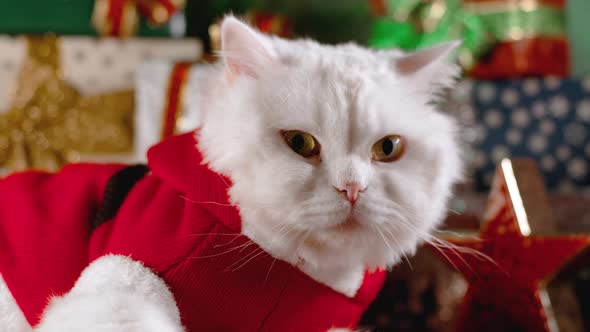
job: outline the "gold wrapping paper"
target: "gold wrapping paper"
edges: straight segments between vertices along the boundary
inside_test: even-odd
[[[13,171],[31,168],[47,170],[56,170],[65,163],[79,161],[82,154],[95,154],[129,153],[132,149],[132,118],[134,100],[132,91],[124,91],[94,96],[84,96],[62,79],[59,61],[58,38],[53,35],[38,37],[28,37],[28,57],[23,66],[19,75],[18,84],[9,112],[0,114],[0,168],[6,167]]]

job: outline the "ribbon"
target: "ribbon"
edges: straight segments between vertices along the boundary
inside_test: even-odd
[[[518,2],[500,1],[483,1],[464,3],[459,0],[434,0],[427,2],[419,0],[390,0],[387,4],[387,18],[380,18],[374,24],[369,44],[377,48],[388,48],[395,47],[410,50],[426,47],[454,39],[462,39],[463,43],[458,53],[458,59],[465,69],[471,69],[479,58],[488,53],[498,42],[519,40],[533,36],[563,36],[565,32],[564,12],[557,7],[535,0]]]
[[[132,151],[132,117],[134,96],[132,90],[87,97],[81,95],[62,78],[59,62],[58,38],[53,35],[39,37],[28,37],[28,56],[21,70],[15,95],[10,110],[0,114],[0,167],[5,166],[14,171],[30,168],[49,170],[56,170],[65,163],[79,161],[82,154],[109,153],[128,153]]]
[[[491,35],[498,41],[511,41],[538,36],[551,37],[560,37],[565,35],[565,29],[566,25],[565,18],[563,11],[550,6],[541,5],[533,8],[525,8],[508,4],[501,5],[497,4],[467,4],[464,8],[468,11],[479,17]]]
[[[165,110],[164,111],[164,115],[161,137],[162,140],[172,136],[176,133],[178,117],[181,110],[181,102],[184,89],[190,68],[193,63],[187,62],[180,62],[175,64],[172,70],[168,86]]]
[[[185,0],[96,0],[95,2],[92,21],[99,34],[105,36],[120,36],[124,37],[133,35],[136,31],[139,24],[139,14],[145,17],[149,23],[155,26],[159,26],[167,23],[174,14],[185,6]]]

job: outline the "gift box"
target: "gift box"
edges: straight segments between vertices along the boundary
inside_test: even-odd
[[[174,62],[158,60],[147,62],[141,67],[138,73],[136,83],[136,99],[137,103],[135,121],[135,155],[140,160],[145,160],[147,151],[149,147],[170,136],[195,130],[200,124],[202,106],[201,91],[206,91],[211,69],[206,65],[190,62]]]
[[[0,37],[0,130],[0,168],[15,170],[34,168],[53,170],[68,162],[84,160],[113,160],[121,157],[127,160],[133,151],[134,82],[136,70],[144,60],[153,59],[188,60],[198,59],[201,54],[201,44],[196,40],[120,39],[97,39],[82,37],[57,37],[52,34],[41,37]]]
[[[568,191],[583,189],[590,187],[590,79],[560,79],[553,77],[542,79],[532,78],[521,80],[485,81],[473,81],[470,100],[473,104],[473,113],[474,123],[471,143],[473,147],[471,162],[475,183],[478,189],[484,190],[489,186],[496,165],[503,157],[526,157],[534,159],[539,166],[549,189]]]
[[[491,34],[494,40],[493,49],[478,60],[476,66],[469,72],[472,76],[482,79],[509,78],[517,77],[550,75],[557,76],[567,76],[570,72],[570,51],[567,33],[567,27],[565,11],[565,0],[537,0],[501,1],[479,0],[466,0],[464,6],[472,13],[479,16],[485,27]]]
[[[50,32],[62,35],[85,35],[90,36],[102,33],[93,24],[93,19],[100,21],[102,17],[106,16],[109,9],[104,0],[78,0],[74,1],[52,0],[23,0],[13,3],[4,3],[0,14],[0,33],[7,34],[38,34]],[[181,24],[168,22],[156,25],[139,13],[136,4],[125,4],[126,1],[113,0],[122,3],[119,17],[127,16],[125,24],[129,30],[129,34],[137,31],[140,36],[153,37],[163,37],[185,35]],[[130,11],[130,14],[122,15],[125,10]],[[112,35],[104,30],[102,34]],[[177,19],[183,21],[182,14]],[[112,15],[117,10],[111,10]]]
[[[373,1],[375,12],[386,15],[375,22],[369,44],[375,47],[384,48],[396,47],[411,50],[425,47],[455,39],[463,39],[463,44],[458,52],[458,60],[471,76],[481,79],[512,78],[527,76],[541,76],[545,75],[566,76],[570,71],[570,54],[565,17],[564,1],[555,0],[519,0],[515,1],[501,0],[438,0],[432,1],[410,0]]]

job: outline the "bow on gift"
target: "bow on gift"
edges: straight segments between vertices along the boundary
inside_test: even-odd
[[[145,17],[150,24],[157,26],[163,25],[170,20],[174,13],[183,8],[185,4],[185,0],[96,0],[93,15],[93,24],[101,35],[110,36],[128,36],[132,35],[136,32],[139,21],[139,14]]]
[[[418,49],[454,39],[463,39],[463,44],[458,54],[458,61],[468,70],[475,65],[477,60],[490,51],[498,42],[515,41],[536,36],[564,37],[565,33],[564,15],[562,8],[551,1],[531,0],[523,1],[492,1],[432,0],[372,0],[373,8],[380,14],[387,14],[389,18],[380,18],[375,22],[369,44],[378,48],[396,47],[409,50]]]
[[[394,19],[386,18],[380,19],[375,22],[369,44],[374,47],[381,48],[398,47],[404,49],[412,50],[432,46],[441,42],[456,39],[462,39],[463,43],[458,54],[459,61],[464,67],[469,68],[473,66],[477,58],[489,50],[493,43],[493,39],[486,29],[484,24],[479,16],[463,9],[460,0],[435,0],[428,2],[421,0],[393,0],[388,3]]]
[[[62,79],[59,64],[58,40],[54,35],[41,37],[30,37],[28,41],[29,55],[21,70],[17,87],[11,107],[8,111],[0,114],[0,168],[5,167],[13,171],[31,168],[50,170],[55,170],[67,162],[79,161],[81,154],[100,153],[119,153],[132,152],[132,127],[133,93],[129,91],[118,92],[88,97],[80,95],[75,89]]]

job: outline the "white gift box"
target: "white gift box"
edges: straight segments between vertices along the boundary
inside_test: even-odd
[[[136,86],[136,104],[134,149],[139,160],[146,161],[146,150],[163,139],[163,128],[166,121],[167,108],[169,104],[169,98],[178,98],[178,108],[176,112],[175,122],[173,125],[175,134],[190,132],[198,128],[200,124],[201,114],[200,92],[207,88],[208,81],[211,66],[207,64],[192,64],[188,67],[185,79],[180,83],[181,87],[177,96],[169,96],[169,90],[175,66],[174,62],[160,61],[149,61],[144,64],[138,72]]]

